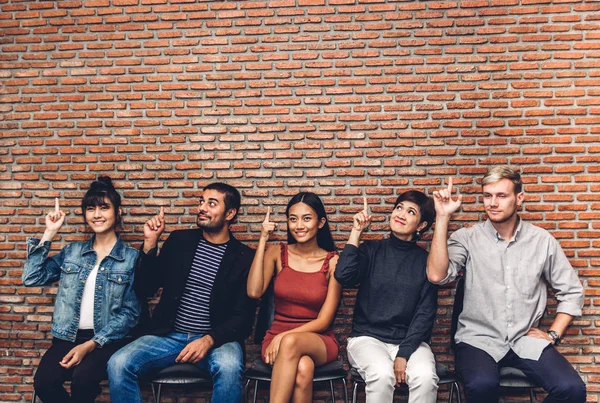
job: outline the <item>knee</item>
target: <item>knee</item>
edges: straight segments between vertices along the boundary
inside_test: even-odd
[[[307,356],[303,356],[300,360],[298,365],[296,379],[296,386],[303,389],[308,389],[311,385],[313,381],[315,367],[314,362],[311,358]]]
[[[62,387],[63,382],[62,378],[58,377],[42,376],[41,372],[39,368],[34,377],[34,388],[37,393],[43,395],[45,391],[54,390],[57,386]]]
[[[244,367],[241,349],[234,345],[229,345],[229,343],[218,348],[219,351],[214,356],[214,376],[217,377],[232,379],[241,379]]]
[[[109,360],[107,364],[107,371],[109,380],[111,383],[119,380],[126,376],[131,375],[136,376],[136,371],[133,364],[130,356],[122,349],[113,354]]]
[[[282,355],[286,359],[299,358],[300,355],[298,349],[298,336],[292,333],[293,334],[288,334],[283,337],[280,342],[278,355]]]
[[[586,401],[586,388],[584,383],[581,379],[577,378],[575,379],[563,379],[560,384],[553,388],[550,392],[553,397],[561,400],[559,401],[582,403]]]
[[[93,377],[88,376],[88,374],[82,373],[79,371],[74,371],[71,381],[71,390],[73,394],[79,394],[79,392],[89,393],[94,392],[94,393],[99,392],[100,386],[100,380]]]
[[[499,380],[492,377],[479,376],[469,379],[465,379],[464,382],[465,389],[474,394],[487,394],[492,393],[499,388]]]
[[[396,382],[395,375],[393,371],[393,367],[384,368],[388,366],[372,366],[365,369],[365,383],[372,386],[377,387],[382,386],[380,387],[390,386],[393,388]]]
[[[430,386],[436,388],[438,384],[439,379],[435,370],[435,368],[428,365],[419,365],[411,368],[407,372],[407,384],[411,387],[426,387]]]

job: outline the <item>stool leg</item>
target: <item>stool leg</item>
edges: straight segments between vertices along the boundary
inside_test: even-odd
[[[354,381],[353,392],[352,399],[352,403],[357,403],[357,392],[358,382]]]
[[[453,403],[453,397],[454,387],[454,383],[450,383],[449,392],[449,398],[448,402],[451,403]]]
[[[453,384],[456,389],[457,401],[458,403],[462,403],[462,398],[460,388],[460,386],[458,382],[454,382]]]
[[[32,395],[32,398],[31,403],[36,403],[36,393],[35,388]]]
[[[344,403],[348,403],[348,398],[347,383],[345,378],[342,378],[343,385],[344,389]]]
[[[328,381],[330,382],[330,388],[332,399],[332,403],[335,403],[335,395],[334,391],[333,382],[332,380]]]
[[[245,384],[244,391],[244,403],[247,403],[248,399],[248,391],[249,387],[250,379],[247,379]]]
[[[162,384],[158,384],[158,385],[155,390],[155,384],[153,383],[150,385],[152,386],[152,390],[154,401],[156,403],[160,403],[161,397],[161,392]]]
[[[530,402],[532,403],[536,403],[537,401],[535,397],[534,390],[534,388],[531,388],[529,389],[530,393]]]
[[[253,403],[256,403],[257,399],[258,380],[255,380],[254,391],[253,399]]]

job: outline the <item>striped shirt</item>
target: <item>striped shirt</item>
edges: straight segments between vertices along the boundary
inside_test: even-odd
[[[199,334],[206,334],[211,330],[210,317],[210,298],[213,286],[219,267],[228,243],[222,244],[212,244],[202,238],[198,244],[187,281],[182,295],[175,322],[175,331],[184,333]]]

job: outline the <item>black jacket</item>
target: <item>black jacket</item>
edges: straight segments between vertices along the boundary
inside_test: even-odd
[[[152,249],[147,254],[141,253],[135,273],[135,290],[139,298],[143,300],[154,295],[159,288],[163,289],[160,300],[153,312],[147,331],[152,334],[163,335],[173,330],[177,312],[189,273],[197,246],[202,236],[202,229],[182,230],[172,232],[157,255],[157,248]],[[238,241],[230,233],[230,239],[222,260],[214,283],[209,305],[212,330],[208,333],[215,341],[215,348],[228,342],[237,341],[242,344],[251,332],[256,302],[247,296],[246,285],[248,273],[254,257],[254,251]]]

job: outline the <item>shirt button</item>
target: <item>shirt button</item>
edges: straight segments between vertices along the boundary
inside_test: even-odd
[[[72,270],[69,268],[67,268],[66,271],[69,272]]]
[[[102,286],[98,286],[98,289],[101,290],[102,288]]]
[[[102,267],[101,266],[100,271],[104,271],[104,267]]]

